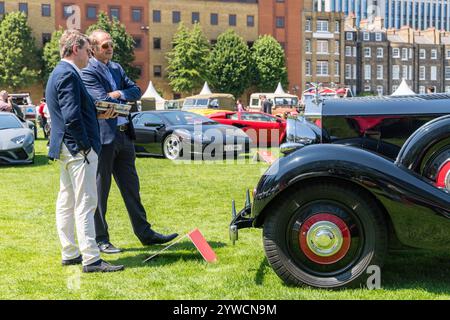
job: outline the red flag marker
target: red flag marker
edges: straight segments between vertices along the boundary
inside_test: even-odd
[[[206,261],[212,263],[210,262],[215,262],[217,261],[217,257],[215,253],[204,237],[198,229],[196,228],[188,234],[188,236]]]

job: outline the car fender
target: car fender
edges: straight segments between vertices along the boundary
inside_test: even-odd
[[[383,207],[391,220],[397,236],[403,244],[427,248],[449,243],[450,239],[450,195],[444,190],[437,188],[426,179],[412,171],[372,152],[349,146],[328,144],[306,146],[275,162],[262,177],[254,193],[254,202],[252,208],[253,226],[258,227],[263,226],[265,217],[270,213],[270,204],[275,203],[296,187],[307,188],[308,184],[315,181],[328,179],[357,185],[373,196]],[[433,230],[436,239],[432,239],[428,230]]]

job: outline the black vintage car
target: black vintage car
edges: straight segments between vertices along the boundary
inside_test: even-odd
[[[234,156],[241,153],[248,152],[251,146],[251,139],[240,129],[231,126],[220,124],[206,117],[190,112],[174,110],[166,110],[164,111],[153,111],[139,112],[132,115],[132,119],[136,134],[135,149],[137,155],[161,155],[171,160],[188,159],[194,158],[205,159],[222,160],[222,155],[229,155]]]
[[[233,206],[233,217],[230,227],[230,236],[233,242],[238,238],[238,229],[252,227],[263,228],[263,239],[265,251],[269,262],[279,277],[289,284],[328,288],[342,288],[363,283],[369,275],[367,271],[370,266],[381,267],[389,247],[395,243],[410,247],[430,249],[450,249],[450,115],[450,95],[434,94],[413,96],[340,99],[326,100],[323,104],[320,118],[313,119],[315,123],[303,119],[289,120],[287,143],[280,148],[287,155],[273,164],[261,178],[254,192],[254,201],[251,205],[249,195],[244,209],[237,213]]]

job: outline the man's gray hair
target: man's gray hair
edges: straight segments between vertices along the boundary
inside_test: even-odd
[[[84,34],[74,29],[69,29],[71,30],[66,30],[61,37],[59,44],[60,50],[60,54],[61,58],[70,57],[73,53],[73,47],[74,45],[80,48],[83,48],[86,43],[90,44],[88,37]]]
[[[111,36],[107,31],[100,29],[96,29],[91,32],[89,36],[90,44],[93,46],[97,46],[100,44],[98,40],[98,37],[103,34],[106,34],[110,36],[111,38]]]

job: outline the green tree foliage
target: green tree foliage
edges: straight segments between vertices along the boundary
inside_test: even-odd
[[[14,90],[31,85],[39,79],[40,73],[41,63],[35,41],[32,35],[31,30],[27,23],[27,18],[25,14],[21,12],[12,12],[5,15],[0,24],[0,86]]]
[[[250,84],[251,80],[252,63],[250,50],[245,42],[234,30],[230,29],[219,36],[215,45],[212,50],[209,61],[209,77],[211,85],[216,91],[227,93],[232,93],[236,98],[240,97]]]
[[[111,21],[106,13],[100,12],[97,18],[97,22],[88,28],[87,33],[88,34],[97,29],[102,29],[110,34],[115,45],[114,50],[114,55],[113,60],[121,65],[126,73],[132,80],[136,80],[139,76],[139,70],[135,67],[132,64],[135,59],[134,52],[134,41],[131,35],[127,33],[124,25],[122,24],[115,18]]]
[[[253,82],[260,92],[273,92],[276,88],[279,81],[285,88],[288,85],[287,74],[284,51],[280,44],[270,35],[265,35],[259,37],[252,47],[252,59],[254,62],[254,75]]]
[[[207,78],[207,63],[210,50],[209,43],[202,31],[200,25],[196,24],[190,32],[181,22],[173,40],[173,49],[167,54],[168,66],[167,70],[169,82],[175,92],[186,93],[193,93],[194,90],[199,89]]]
[[[59,41],[63,33],[62,28],[53,32],[52,36],[50,41],[46,43],[43,49],[43,79],[45,84],[48,79],[50,74],[56,66],[58,62],[59,62],[61,58],[60,56]]]

